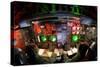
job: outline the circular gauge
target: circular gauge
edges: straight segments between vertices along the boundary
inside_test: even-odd
[[[40,38],[41,42],[46,42],[47,41],[47,37],[45,35],[41,35]]]
[[[72,35],[72,42],[78,42],[79,38],[79,36],[77,35]]]
[[[57,39],[55,35],[51,35],[49,38],[50,41],[55,42],[56,42]]]

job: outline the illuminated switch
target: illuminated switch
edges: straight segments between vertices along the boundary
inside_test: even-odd
[[[76,34],[79,34],[79,31],[77,31]]]
[[[76,28],[78,27],[74,26],[72,27],[72,31],[74,31],[78,29]]]
[[[68,50],[67,52],[68,56],[71,56],[73,54],[71,50]]]
[[[38,55],[42,56],[45,50],[46,49],[39,49],[38,51]]]
[[[48,51],[47,53],[49,58],[50,57],[52,56],[52,52]]]
[[[77,53],[78,51],[78,49],[74,47],[74,48],[71,49],[73,53]]]
[[[57,56],[60,56],[59,51],[58,49],[55,49],[54,52]]]

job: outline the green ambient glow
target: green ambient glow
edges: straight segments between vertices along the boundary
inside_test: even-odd
[[[50,41],[55,42],[56,40],[56,36],[52,35],[51,35],[49,39]]]
[[[78,35],[72,35],[72,40],[73,42],[77,42],[79,39]]]
[[[41,35],[40,38],[40,39],[42,42],[46,42],[47,41],[47,37],[45,35]]]

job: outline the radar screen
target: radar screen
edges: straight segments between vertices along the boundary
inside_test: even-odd
[[[65,63],[89,61],[97,61],[97,6],[93,6],[77,5],[64,4],[46,3],[27,2],[13,1],[15,2],[11,2],[11,64],[14,65],[29,65],[46,64]]]

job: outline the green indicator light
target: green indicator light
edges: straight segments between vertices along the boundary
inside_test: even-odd
[[[51,37],[50,35],[50,41],[55,42],[56,40],[56,36],[52,35]]]
[[[72,40],[73,42],[77,42],[79,39],[78,35],[72,35]]]
[[[46,42],[47,40],[46,36],[45,35],[41,35],[40,38],[40,39],[42,42]]]

